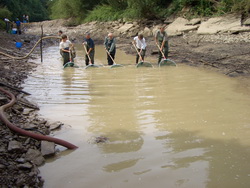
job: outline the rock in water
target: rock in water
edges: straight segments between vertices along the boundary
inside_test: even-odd
[[[95,139],[96,143],[104,143],[108,141],[108,138],[103,136],[96,137],[96,141]]]

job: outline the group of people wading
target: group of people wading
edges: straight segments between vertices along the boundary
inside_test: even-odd
[[[74,46],[67,36],[63,34],[61,30],[58,33],[59,36],[61,36],[61,41],[59,46],[60,50],[60,54],[62,55],[63,59],[63,65],[64,65],[68,62],[74,62],[75,54]],[[168,43],[168,38],[167,34],[165,30],[165,26],[161,26],[157,31],[155,34],[155,42],[159,49],[158,64],[161,62],[162,58],[168,58],[168,52],[169,48]],[[82,43],[84,47],[86,55],[85,56],[85,63],[87,67],[90,64],[94,64],[95,49],[95,45],[93,40],[90,35],[90,33],[86,33],[85,35],[84,42]],[[107,54],[107,61],[110,66],[114,64],[114,62],[116,51],[116,40],[112,33],[109,33],[105,38],[104,42],[104,46],[106,50]],[[144,61],[144,59],[146,52],[146,48],[147,46],[146,41],[142,34],[140,34],[134,38],[132,43],[136,46],[138,53],[136,57],[136,63],[137,65],[140,58],[140,61]]]

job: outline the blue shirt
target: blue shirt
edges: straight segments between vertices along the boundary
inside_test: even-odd
[[[95,45],[93,40],[91,38],[87,39],[85,37],[84,41],[87,42],[87,49],[88,51],[90,47],[91,48],[94,49]]]
[[[16,23],[17,26],[20,26],[21,24],[20,20],[17,20]]]

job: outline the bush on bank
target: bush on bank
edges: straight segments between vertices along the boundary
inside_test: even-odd
[[[122,19],[153,19],[163,19],[163,20],[171,15],[179,15],[188,18],[206,16],[216,16],[231,13],[236,13],[240,14],[244,17],[248,16],[250,12],[250,0],[167,0],[103,0],[59,0],[30,0],[23,4],[21,0],[0,0],[0,12],[8,12],[5,16],[11,13],[12,15],[12,19],[23,16],[21,14],[28,14],[31,21],[40,21],[48,19],[48,13],[50,19],[57,19],[62,18],[67,19],[71,18],[71,25],[77,25],[85,22],[94,21],[112,21]],[[3,19],[1,16],[0,27],[3,25]]]
[[[135,19],[141,18],[152,19],[163,19],[173,14],[179,14],[184,16],[188,18],[194,17],[207,16],[217,16],[229,13],[236,13],[241,14],[245,16],[249,15],[250,11],[250,0],[174,0],[170,1],[158,0],[149,0],[145,1],[139,0],[107,0],[106,2],[97,6],[86,14],[81,22],[96,21],[110,21],[117,20],[122,18]]]
[[[5,29],[5,24],[4,19],[6,18],[10,19],[10,18],[12,14],[6,7],[1,8],[0,6],[0,29]]]

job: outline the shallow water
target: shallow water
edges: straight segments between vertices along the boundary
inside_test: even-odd
[[[56,137],[64,139],[78,146],[78,150],[72,151],[66,150],[62,147],[58,147],[62,152],[49,160],[40,170],[45,182],[45,187],[70,187],[79,188],[86,187],[121,188],[134,187],[138,188],[185,187],[189,188],[200,187],[212,188],[217,187],[250,187],[250,108],[249,87],[242,87],[241,80],[231,78],[207,70],[181,65],[177,67],[153,68],[136,69],[134,65],[135,58],[118,51],[116,61],[120,64],[125,64],[124,68],[111,69],[107,66],[95,69],[84,69],[83,52],[78,50],[76,63],[80,68],[70,68],[62,69],[62,64],[57,47],[51,47],[46,50],[44,60],[33,74],[27,79],[24,90],[31,93],[30,99],[36,101],[41,109],[39,114],[53,121],[63,121],[67,126],[60,131],[55,133]],[[106,56],[102,47],[97,47],[96,54],[96,64],[106,64]],[[94,139],[99,136],[106,136],[110,140],[106,143],[95,144]]]

